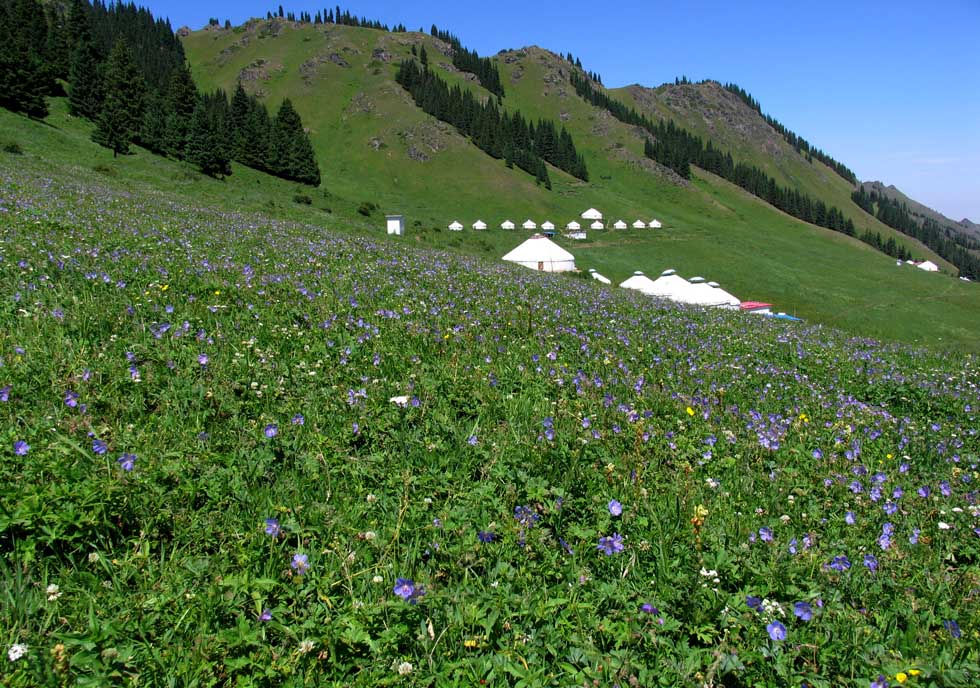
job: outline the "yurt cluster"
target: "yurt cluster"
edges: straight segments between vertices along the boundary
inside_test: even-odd
[[[573,220],[565,224],[563,234],[567,238],[575,240],[586,240],[588,230],[603,230],[607,229],[602,213],[594,208],[590,208],[581,214],[581,221]],[[663,227],[662,223],[656,219],[648,221],[638,219],[630,225],[621,219],[612,223],[609,227],[615,230],[625,230],[631,227],[635,229],[658,229]],[[540,231],[548,236],[552,236],[559,231],[553,222],[546,220],[539,224],[532,219],[527,219],[521,225],[522,229],[529,231]],[[473,230],[480,231],[488,229],[487,223],[478,219],[470,225]],[[500,228],[504,230],[515,230],[518,226],[512,221],[508,219],[500,223]],[[447,226],[450,231],[462,231],[466,228],[461,222],[455,220]]]

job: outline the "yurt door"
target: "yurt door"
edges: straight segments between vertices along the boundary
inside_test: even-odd
[[[537,265],[538,265],[537,270],[540,271],[544,271],[544,263],[543,261],[539,261]]]

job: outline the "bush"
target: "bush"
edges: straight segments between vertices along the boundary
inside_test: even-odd
[[[118,177],[118,171],[114,168],[108,165],[100,164],[93,167],[94,171],[105,176],[112,177]]]
[[[4,152],[11,154],[18,155],[23,155],[24,153],[23,149],[18,143],[14,142],[5,142],[2,147]]]
[[[374,211],[378,209],[378,205],[374,203],[369,201],[365,201],[360,204],[357,211],[360,214],[366,217],[370,217]]]
[[[298,204],[305,205],[312,205],[312,198],[305,194],[297,194],[293,196],[293,201]]]

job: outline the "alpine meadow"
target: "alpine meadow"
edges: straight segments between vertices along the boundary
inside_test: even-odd
[[[419,31],[340,8],[276,8],[240,24],[214,19],[201,29],[178,28],[144,7],[84,1],[0,0],[0,683],[6,686],[649,686],[966,687],[980,685],[980,237],[976,224],[953,221],[882,182],[861,182],[841,154],[798,136],[737,83],[679,78],[656,87],[608,87],[581,57],[533,46],[481,55],[441,22]],[[618,286],[637,271],[716,294],[694,274],[716,281],[741,306],[712,307]],[[566,273],[535,257],[520,266],[500,259],[539,229],[575,261]]]

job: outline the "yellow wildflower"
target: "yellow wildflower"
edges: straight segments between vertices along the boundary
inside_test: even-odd
[[[908,678],[908,676],[903,672],[898,672],[900,673],[896,674],[895,679],[899,684],[905,683]]]
[[[690,416],[694,416],[695,414],[694,410],[689,406],[686,409],[687,414]]]

